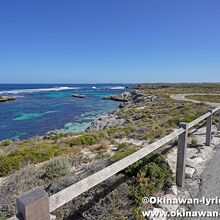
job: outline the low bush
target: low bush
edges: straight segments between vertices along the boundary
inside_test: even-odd
[[[6,218],[0,214],[0,220],[6,220]]]
[[[0,146],[6,147],[14,143],[10,140],[5,140],[1,142],[0,141]]]
[[[69,173],[70,169],[71,169],[71,165],[68,159],[68,158],[61,156],[56,158],[55,158],[51,160],[47,166],[46,171],[46,176],[51,179],[55,178],[56,177],[64,176]]]
[[[140,205],[142,202],[142,198],[146,196],[150,196],[154,193],[164,188],[165,187],[169,187],[173,183],[172,172],[168,164],[163,156],[159,154],[150,154],[127,168],[122,172],[130,178],[135,177],[134,181],[131,187],[130,194],[131,197],[134,201],[136,205]],[[111,159],[112,162],[116,162],[137,151],[138,150],[130,145],[126,144],[122,144],[119,148],[119,150]]]
[[[100,146],[100,149],[104,150],[108,150],[110,146],[109,147],[109,143],[108,140],[104,139],[103,139],[99,142]]]
[[[13,151],[7,155],[0,155],[0,177],[5,176],[9,174],[14,170],[17,170],[29,163],[38,163],[49,160],[54,157],[56,156],[70,154],[74,154],[79,153],[80,149],[78,148],[71,148],[66,146],[60,147],[59,146],[49,142],[44,142],[36,144],[37,145],[27,144],[26,142],[22,143],[18,146],[16,150]]]
[[[150,154],[143,159],[132,165],[125,170],[125,174],[131,177],[135,177],[134,184],[131,188],[130,193],[131,198],[133,199],[136,205],[141,205],[142,201],[142,198],[146,196],[150,196],[166,187],[170,187],[173,183],[172,172],[168,164],[163,156],[159,154]]]
[[[112,163],[116,162],[128,156],[138,150],[137,149],[137,148],[130,144],[124,143],[122,143],[118,145],[118,151],[110,158]]]
[[[135,129],[130,126],[123,126],[121,127],[117,127],[117,128],[115,127],[106,129],[106,131],[108,135],[109,136],[115,138],[119,138],[123,136],[123,135],[126,136],[126,134],[127,134],[133,131]]]
[[[216,103],[220,102],[220,95],[218,94],[214,95],[192,95],[186,96],[187,98],[200,101],[207,102],[216,102]]]
[[[85,134],[80,136],[79,136],[72,139],[69,143],[70,146],[81,145],[92,145],[98,143],[98,139],[95,135],[89,134]]]
[[[194,138],[192,138],[191,141],[191,145],[192,147],[196,147],[198,144],[197,140]]]
[[[22,161],[22,157],[18,156],[19,157],[11,157],[4,155],[0,155],[0,177],[8,175],[12,170],[18,170],[21,166],[23,159]]]

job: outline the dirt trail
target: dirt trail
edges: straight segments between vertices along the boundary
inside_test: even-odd
[[[186,97],[186,96],[193,95],[219,95],[217,94],[206,94],[198,93],[194,93],[192,94],[176,94],[170,95],[171,98],[175,100],[186,101],[190,101],[194,103],[205,103],[210,106],[215,107],[219,107],[220,105],[220,103],[208,102],[204,102],[200,101],[187,98]]]

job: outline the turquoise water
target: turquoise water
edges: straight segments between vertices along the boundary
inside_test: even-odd
[[[21,113],[21,115],[12,120],[18,121],[27,120],[36,119],[34,118],[39,118],[44,115],[54,113],[58,111],[46,111],[48,112],[40,113]]]
[[[15,96],[17,100],[5,103],[0,103],[0,140],[7,139],[24,139],[38,135],[43,135],[49,131],[59,129],[65,132],[80,132],[85,130],[91,123],[94,119],[101,115],[109,113],[117,109],[119,103],[102,99],[106,96],[119,94],[124,91],[123,87],[117,87],[114,85],[103,84],[97,85],[51,85],[23,85],[0,85],[0,96],[3,95]],[[71,94],[81,94],[87,97],[84,99],[73,98]]]
[[[69,96],[73,93],[71,92],[50,92],[52,93],[48,93],[44,95],[45,97],[56,98],[60,98],[64,97]]]
[[[67,132],[80,132],[85,130],[85,129],[89,127],[90,123],[91,122],[80,123],[74,122],[70,122],[66,124],[64,128],[65,129],[61,129],[62,131]]]

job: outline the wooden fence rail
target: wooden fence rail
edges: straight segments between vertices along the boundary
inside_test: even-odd
[[[45,191],[39,187],[34,188],[30,191],[24,193],[17,198],[16,203],[17,215],[9,219],[12,220],[18,219],[21,220],[50,220],[50,213],[55,210],[64,205],[83,193],[104,181],[136,162],[173,140],[178,138],[178,151],[177,156],[176,179],[176,184],[180,187],[184,186],[185,180],[186,153],[187,147],[188,135],[189,129],[206,119],[207,120],[206,139],[206,145],[211,146],[212,123],[212,117],[214,113],[219,112],[220,107],[213,110],[209,110],[206,114],[187,124],[185,123],[180,123],[180,127],[176,130],[170,134],[162,138],[151,144],[145,146],[136,152],[113,164],[99,171],[76,183],[53,195],[49,197]],[[220,113],[219,115],[218,131],[220,129]]]

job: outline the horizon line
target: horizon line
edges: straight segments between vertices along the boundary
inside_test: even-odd
[[[183,82],[176,82],[160,81],[156,81],[154,82],[98,82],[94,83],[90,82],[81,83],[77,82],[78,83],[61,82],[63,83],[55,82],[32,82],[34,83],[24,82],[25,83],[20,82],[16,83],[17,82],[6,82],[0,83],[0,85],[15,84],[23,84],[23,85],[27,84],[31,84],[35,85],[42,84],[48,85],[47,84],[53,85],[57,84],[61,85],[72,84],[70,85],[79,84],[77,85],[84,84],[134,84],[160,84],[158,83],[163,84],[161,83],[166,84],[208,84],[206,83],[216,84],[220,83],[220,82],[206,81],[201,81]]]

